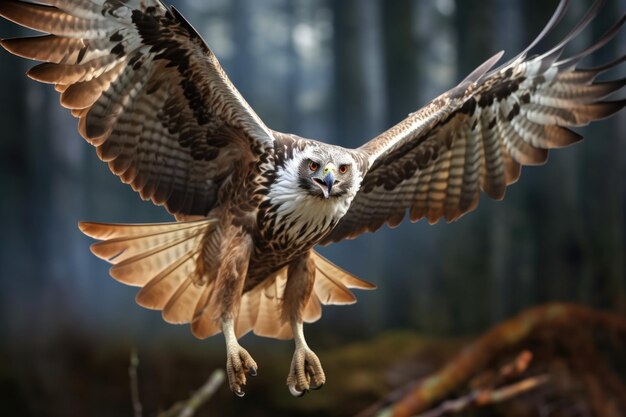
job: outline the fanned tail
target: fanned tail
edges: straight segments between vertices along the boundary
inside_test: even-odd
[[[281,304],[287,279],[287,268],[285,267],[256,287],[243,295],[236,325],[236,333],[238,338],[252,330],[256,335],[281,339],[288,339],[292,337],[290,324],[281,319]],[[321,316],[321,305],[344,305],[356,303],[356,297],[350,289],[360,289],[367,290],[377,288],[374,284],[362,280],[335,265],[313,250],[311,255],[315,263],[316,269],[314,288],[303,312],[303,320],[308,323],[316,322]]]
[[[203,242],[210,230],[215,228],[217,221],[204,219],[198,221],[152,224],[111,224],[84,222],[79,223],[80,230],[88,236],[102,241],[91,244],[91,251],[97,256],[113,264],[110,273],[113,278],[127,285],[142,287],[135,298],[138,304],[149,309],[162,310],[163,319],[171,323],[188,323],[192,321],[203,293],[208,287],[207,282],[211,279],[199,261],[203,246]]]
[[[78,227],[84,234],[101,241],[91,245],[91,252],[113,265],[109,271],[113,278],[127,285],[142,287],[136,297],[137,303],[146,308],[160,310],[165,321],[177,324],[191,323],[192,333],[199,338],[206,338],[220,332],[219,321],[215,316],[219,302],[215,297],[215,274],[218,269],[205,266],[206,257],[200,260],[206,248],[214,249],[220,233],[211,233],[218,221],[204,219],[194,221],[151,224],[112,224],[81,222]],[[292,337],[290,324],[281,319],[281,304],[287,280],[287,267],[285,267],[242,296],[236,324],[236,335],[240,337],[251,331],[260,336],[287,339]],[[375,285],[360,279],[338,267],[313,250],[311,255],[316,267],[313,291],[303,311],[303,320],[308,323],[317,321],[321,316],[321,305],[342,305],[356,303],[356,297],[350,289],[375,289]]]

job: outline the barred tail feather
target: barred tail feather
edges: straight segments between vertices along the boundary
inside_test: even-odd
[[[198,275],[198,258],[201,252],[203,240],[209,230],[215,227],[216,220],[201,220],[188,222],[128,225],[81,222],[79,226],[82,232],[91,237],[102,241],[92,244],[91,250],[95,255],[113,264],[110,273],[113,278],[128,285],[142,287],[136,298],[138,304],[149,309],[162,310],[163,319],[171,323],[188,323],[193,320],[196,306],[203,292],[207,290],[206,277]]]
[[[316,276],[314,288],[314,292],[319,298],[322,304],[329,305],[339,305],[352,304],[356,302],[356,296],[348,289],[356,289],[367,290],[376,289],[376,285],[361,279],[337,266],[313,250],[312,255],[316,265]]]
[[[290,324],[282,320],[281,313],[281,305],[287,278],[287,268],[285,267],[273,276],[268,278],[261,284],[243,295],[236,324],[236,333],[239,338],[250,331],[259,336],[270,337],[280,339],[291,339],[292,335]],[[313,291],[302,313],[303,321],[309,323],[317,321],[321,316],[321,305],[342,305],[356,303],[356,298],[349,288],[364,289],[376,289],[375,285],[360,279],[338,267],[314,251],[310,253],[315,263],[316,271]],[[211,320],[207,313],[206,318],[202,317],[198,321]],[[198,328],[202,327],[198,322]]]
[[[194,315],[191,324],[191,328],[193,335],[200,339],[204,339],[219,333],[221,330],[218,319],[215,315],[216,308],[213,307],[215,301],[213,296],[214,292],[214,286],[215,282],[210,282],[202,292],[201,291],[200,297],[194,307]]]
[[[113,278],[127,285],[141,287],[136,297],[137,304],[150,309],[161,310],[165,321],[176,324],[191,323],[192,334],[203,339],[221,332],[216,312],[220,311],[219,302],[215,297],[215,280],[205,275],[203,267],[198,264],[206,237],[216,225],[217,221],[204,219],[184,222],[151,224],[111,224],[84,222],[79,223],[80,230],[88,236],[101,241],[91,245],[91,252],[113,265],[109,271]],[[281,305],[287,281],[287,266],[242,296],[235,329],[238,338],[251,331],[260,336],[287,339],[292,337],[290,324],[282,320]],[[349,289],[374,289],[375,285],[362,280],[343,270],[313,251],[311,255],[316,267],[313,291],[302,312],[302,319],[308,323],[317,321],[321,316],[321,305],[356,303],[356,297]]]

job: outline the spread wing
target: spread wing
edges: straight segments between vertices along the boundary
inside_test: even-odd
[[[567,128],[607,117],[624,107],[626,101],[601,101],[604,97],[621,89],[626,83],[625,79],[605,82],[593,82],[597,75],[625,61],[625,57],[598,68],[584,70],[576,69],[576,64],[583,58],[604,45],[617,34],[624,22],[624,17],[596,43],[580,53],[569,58],[558,60],[564,47],[595,17],[603,2],[597,0],[582,20],[563,41],[544,54],[528,58],[527,54],[559,21],[567,8],[567,1],[562,1],[548,24],[536,40],[522,53],[498,69],[488,72],[502,54],[496,55],[478,68],[464,81],[400,123],[359,148],[369,160],[369,171],[365,174],[361,188],[348,211],[324,243],[355,237],[366,231],[375,231],[386,223],[392,227],[400,224],[408,210],[412,222],[426,217],[431,224],[443,218],[451,222],[477,206],[481,189],[493,199],[503,199],[506,186],[518,180],[522,165],[537,165],[546,162],[549,149],[564,147],[579,141],[581,137]]]
[[[45,62],[31,69],[28,74],[33,79],[54,85],[61,94],[61,104],[79,119],[79,131],[86,140],[97,148],[98,155],[123,182],[128,183],[144,198],[165,206],[171,213],[179,215],[204,215],[215,205],[218,191],[236,167],[256,158],[267,148],[273,146],[272,135],[230,82],[214,55],[197,33],[174,8],[168,9],[157,0],[37,0],[37,4],[12,0],[1,0],[0,15],[21,25],[48,34],[44,36],[3,40],[1,46],[16,55]]]

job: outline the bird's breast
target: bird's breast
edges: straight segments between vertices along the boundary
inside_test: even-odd
[[[262,224],[260,228],[263,232],[263,239],[280,249],[285,248],[309,249],[319,242],[324,236],[332,230],[347,210],[348,206],[335,199],[324,199],[306,195],[296,195],[289,199],[283,199],[273,200],[269,197],[266,204],[266,208],[262,215]]]

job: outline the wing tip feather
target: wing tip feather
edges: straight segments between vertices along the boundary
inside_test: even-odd
[[[101,244],[106,242],[102,241],[100,242],[96,242],[91,244],[89,248],[92,254],[97,257],[110,263],[112,263],[115,258],[121,255],[124,250],[120,250],[119,252],[113,254],[109,251]]]
[[[26,76],[31,79],[38,82],[49,84],[56,84],[54,76],[52,73],[55,64],[45,62],[36,65],[31,68],[26,72]]]
[[[606,119],[618,112],[626,106],[626,98],[621,99],[598,101],[588,106],[588,109],[595,110],[591,115],[585,115],[581,116],[581,121],[577,126],[584,126],[589,124],[592,122]]]
[[[25,58],[22,54],[21,55],[17,46],[18,42],[17,41],[21,39],[19,38],[13,38],[9,39],[0,39],[0,46],[4,49],[10,53],[20,57]]]
[[[97,233],[96,229],[100,229],[103,224],[94,222],[84,221],[79,221],[78,223],[78,227],[81,232],[89,237],[96,239],[98,239],[101,235]]]
[[[0,46],[8,52],[16,56],[33,61],[43,61],[44,59],[35,58],[39,55],[37,53],[44,46],[46,42],[57,37],[53,35],[38,35],[40,36],[22,37],[0,39]]]
[[[49,11],[59,11],[59,9],[55,7],[43,4],[14,0],[2,0],[0,3],[0,16],[16,24],[39,32],[43,32],[42,30],[32,23],[31,12],[39,10],[40,11],[44,10]]]

